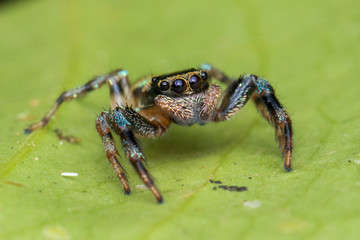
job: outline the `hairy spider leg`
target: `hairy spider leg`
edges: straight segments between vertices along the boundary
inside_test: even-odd
[[[97,77],[91,80],[85,84],[76,88],[63,92],[58,98],[55,103],[46,115],[42,119],[42,120],[36,123],[31,125],[25,129],[25,133],[28,134],[47,125],[51,118],[56,112],[62,103],[65,102],[82,97],[88,93],[101,87],[107,82],[110,88],[111,109],[115,108],[117,105],[121,105],[125,103],[131,97],[130,90],[130,85],[128,79],[128,71],[120,69],[112,72],[108,74]]]
[[[126,120],[129,124],[132,131],[138,136],[150,138],[155,138],[160,136],[164,134],[167,129],[169,128],[171,121],[169,118],[169,113],[164,111],[154,104],[153,106],[145,108],[141,108],[138,113],[131,108],[127,106],[120,106],[114,109],[113,112],[116,111],[120,113]]]
[[[291,169],[292,149],[292,139],[293,135],[292,128],[292,123],[290,118],[288,114],[281,104],[275,96],[274,92],[265,92],[263,93],[258,93],[253,95],[252,98],[256,105],[258,109],[262,114],[268,121],[268,122],[274,126],[275,130],[276,136],[279,142],[279,146],[283,156],[284,160],[284,166],[285,170],[289,172],[293,170]]]
[[[163,134],[166,129],[170,124],[171,121],[165,122],[165,116],[164,116],[164,121],[161,120],[161,110],[154,107],[156,109],[150,109],[154,115],[159,114],[159,118],[154,119],[152,122],[130,108],[128,107],[120,106],[113,109],[110,113],[106,113],[109,119],[108,122],[121,139],[124,152],[129,160],[146,186],[148,187],[159,203],[163,203],[163,198],[147,170],[142,163],[146,162],[146,157],[141,148],[134,134],[134,132],[141,136],[150,137],[155,137]],[[105,114],[103,112],[99,115]]]
[[[222,98],[214,118],[214,122],[227,120],[237,113],[247,102],[251,97],[257,108],[268,122],[275,128],[275,132],[284,161],[284,168],[287,172],[291,171],[292,145],[292,124],[289,115],[275,96],[272,86],[265,80],[254,75],[246,75],[248,76],[241,77],[228,86]]]
[[[144,91],[149,85],[150,81],[151,83],[152,76],[146,76],[137,80],[135,85],[133,86],[131,94],[132,96],[132,104],[134,104],[136,106],[140,106],[144,96]]]
[[[111,127],[109,124],[108,116],[107,113],[103,112],[103,113],[99,114],[96,120],[96,128],[99,134],[102,138],[103,144],[105,151],[105,153],[108,159],[112,165],[118,178],[123,186],[125,194],[130,194],[130,187],[128,181],[126,177],[124,168],[121,165],[117,160],[117,156],[119,156],[119,154],[116,148],[115,142],[111,133]]]
[[[254,75],[249,75],[244,77],[240,77],[239,80],[235,81],[213,66],[209,64],[202,64],[200,68],[207,71],[210,77],[212,77],[224,83],[229,85],[225,93],[218,111],[216,121],[220,121],[228,119],[236,113],[248,100],[250,95],[258,110],[269,123],[274,126],[276,137],[279,142],[280,150],[284,159],[284,169],[287,171],[291,171],[292,146],[292,125],[290,117],[282,105],[278,100],[275,95],[274,89],[272,87],[267,81]]]

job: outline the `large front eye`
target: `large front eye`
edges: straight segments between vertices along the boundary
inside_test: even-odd
[[[199,76],[197,75],[192,75],[189,79],[190,87],[194,90],[196,90],[200,88],[201,86],[201,80]]]
[[[167,81],[164,81],[160,82],[160,89],[163,91],[165,91],[169,89],[169,82]]]
[[[186,85],[184,80],[182,79],[176,79],[173,83],[171,88],[172,88],[173,91],[179,94],[185,91]]]

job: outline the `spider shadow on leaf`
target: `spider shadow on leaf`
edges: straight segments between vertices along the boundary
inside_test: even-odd
[[[231,148],[241,148],[244,153],[252,154],[254,153],[264,153],[273,155],[274,157],[278,157],[278,151],[273,142],[268,140],[268,134],[259,138],[257,134],[253,137],[252,124],[255,128],[260,124],[261,120],[257,120],[250,123],[245,120],[234,119],[234,121],[230,121],[220,124],[213,124],[205,126],[195,126],[189,127],[173,126],[165,136],[155,139],[141,139],[141,143],[145,152],[148,156],[151,162],[161,161],[163,160],[181,158],[191,161],[198,156],[211,155],[221,152],[226,151]],[[263,127],[268,127],[266,122]]]

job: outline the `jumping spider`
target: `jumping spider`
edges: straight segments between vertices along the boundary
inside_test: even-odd
[[[264,79],[254,75],[240,76],[237,80],[229,77],[219,70],[208,64],[202,64],[199,69],[190,69],[154,77],[147,77],[131,88],[126,70],[117,70],[105,75],[94,78],[86,84],[62,93],[50,110],[41,121],[32,125],[24,131],[29,133],[45,126],[63,102],[73,100],[101,87],[107,82],[110,89],[111,110],[100,113],[96,120],[96,128],[102,139],[106,155],[113,167],[123,187],[126,195],[130,193],[130,187],[123,168],[117,159],[118,154],[113,137],[112,132],[120,136],[124,152],[136,170],[139,176],[155,197],[158,202],[162,202],[163,198],[143,164],[147,160],[136,138],[141,137],[155,138],[164,134],[172,122],[182,125],[189,126],[196,123],[202,125],[212,121],[217,122],[228,120],[240,110],[251,97],[257,108],[274,128],[280,146],[280,150],[284,159],[284,167],[286,171],[291,171],[292,144],[292,128],[291,121],[286,111],[276,98],[272,86]],[[219,85],[210,83],[211,77],[229,86],[222,94]]]

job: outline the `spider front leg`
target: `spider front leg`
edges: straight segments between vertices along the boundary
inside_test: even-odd
[[[133,133],[148,137],[155,137],[161,135],[171,123],[163,121],[162,124],[158,122],[162,115],[154,121],[151,121],[141,115],[128,107],[119,106],[112,110],[110,113],[104,112],[99,115],[97,121],[97,129],[100,135],[103,139],[103,142],[106,154],[110,162],[113,162],[114,157],[116,159],[117,152],[110,132],[110,127],[120,136],[124,152],[131,163],[146,186],[148,187],[159,203],[163,203],[163,198],[143,163],[146,162],[146,157]],[[123,185],[126,193],[127,184],[127,180],[120,170],[118,174],[118,176]],[[154,107],[147,111],[150,111],[156,115],[156,112],[161,113],[159,109]],[[113,164],[115,171],[123,169],[116,164]],[[142,112],[146,115],[146,109]]]
[[[108,159],[112,165],[115,171],[117,176],[122,184],[125,192],[125,194],[130,194],[130,187],[127,179],[125,175],[125,171],[119,162],[118,163],[117,157],[119,154],[117,151],[116,147],[115,142],[111,133],[111,126],[108,119],[108,113],[104,112],[100,113],[102,114],[99,114],[96,120],[96,128],[99,134],[102,138],[103,143],[106,155]]]
[[[291,120],[286,111],[276,97],[272,86],[265,80],[254,75],[247,75],[246,77],[241,77],[236,81],[229,85],[216,111],[214,121],[222,121],[230,118],[240,109],[244,106],[251,96],[257,107],[267,121],[274,126],[277,139],[278,138],[280,150],[284,159],[284,169],[287,171],[291,171],[292,146],[292,137],[293,137]]]
[[[105,75],[97,77],[91,80],[87,83],[79,87],[63,92],[58,98],[55,103],[46,115],[42,119],[42,120],[36,123],[31,125],[26,129],[25,128],[25,133],[28,134],[47,125],[52,117],[56,112],[63,102],[65,102],[80,98],[88,93],[101,87],[106,83],[108,83],[110,90],[111,107],[114,108],[118,105],[123,104],[127,101],[130,95],[130,85],[128,79],[128,74],[126,70],[119,69]]]

